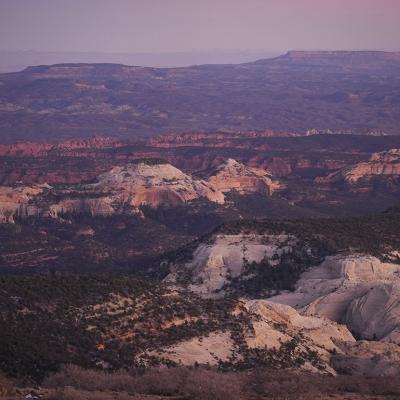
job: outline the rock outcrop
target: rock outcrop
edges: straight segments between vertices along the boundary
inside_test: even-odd
[[[155,160],[146,160],[115,167],[98,176],[95,183],[71,185],[67,187],[53,188],[47,185],[8,187],[2,187],[0,195],[0,222],[12,222],[13,216],[18,213],[22,216],[35,214],[57,218],[64,214],[72,214],[87,213],[91,215],[138,214],[141,206],[148,206],[153,208],[178,206],[199,199],[204,199],[219,204],[225,203],[225,194],[235,189],[239,194],[245,195],[257,192],[269,196],[279,185],[263,169],[249,168],[233,160],[229,160],[216,170],[214,175],[210,175],[208,180],[194,178],[175,167],[167,163]],[[54,195],[35,204],[34,198],[39,197],[44,187]]]
[[[235,190],[237,192],[242,195],[256,193],[261,193],[267,195],[271,195],[276,190],[280,188],[279,182],[273,180],[270,174],[264,170],[255,168],[248,167],[240,163],[233,159],[228,159],[226,162],[216,168],[209,176],[208,181],[216,190],[225,193]]]
[[[266,258],[273,265],[276,261],[272,257],[290,251],[295,239],[286,235],[248,235],[244,234],[236,235],[224,235],[220,234],[213,237],[211,243],[200,243],[193,255],[192,260],[182,265],[173,265],[171,268],[171,273],[167,276],[166,281],[188,285],[191,290],[205,297],[217,297],[224,294],[224,286],[229,284],[231,279],[239,277],[244,271],[245,264],[257,263]]]
[[[334,172],[323,178],[317,178],[317,182],[322,183],[335,183],[344,182],[351,185],[355,184],[361,180],[364,179],[368,180],[375,177],[384,177],[388,178],[391,177],[396,178],[400,177],[400,149],[392,149],[390,150],[373,154],[368,161],[359,163],[351,167],[346,167],[338,171]]]
[[[110,191],[115,193],[119,192],[124,201],[130,199],[131,204],[135,206],[145,205],[149,205],[153,207],[164,206],[173,206],[191,201],[200,198],[206,198],[211,201],[219,203],[223,203],[224,199],[222,193],[215,190],[205,181],[195,179],[169,164],[164,163],[158,164],[150,164],[143,162],[144,163],[131,164],[121,167],[115,167],[110,171],[99,176],[97,183],[91,186],[97,190],[105,192]]]
[[[99,135],[84,139],[72,139],[55,143],[20,142],[12,144],[0,144],[0,156],[15,156],[20,157],[24,156],[35,157],[46,156],[51,152],[62,153],[69,152],[69,156],[75,150],[89,150],[111,148],[117,148],[123,144],[114,138]]]
[[[309,248],[299,238],[285,234],[252,234],[247,232],[233,235],[215,234],[198,244],[192,253],[192,257],[179,259],[170,267],[170,272],[165,281],[176,286],[188,289],[204,298],[219,298],[233,291],[254,300],[243,300],[243,306],[251,317],[251,329],[244,332],[247,349],[278,349],[294,338],[301,337],[304,341],[298,343],[299,348],[309,352],[315,351],[325,366],[332,366],[339,371],[350,371],[356,374],[391,375],[399,372],[400,342],[400,265],[390,262],[384,262],[370,255],[354,254],[327,256],[321,264],[314,248]],[[303,271],[293,291],[285,291],[261,301],[250,291],[242,291],[246,282],[262,278],[260,268],[282,268],[289,259],[293,262],[308,262],[311,267],[301,266]],[[209,355],[213,346],[219,346],[225,358],[215,358],[213,364],[237,354],[234,342],[224,338],[222,332],[205,346],[195,340],[184,344],[185,351],[194,347],[188,354],[201,354],[202,359]],[[179,346],[171,351],[182,356],[183,349]],[[398,254],[394,252],[390,256],[395,260]]]
[[[197,337],[157,351],[157,356],[185,365],[203,364],[216,365],[220,362],[228,361],[234,364],[238,362],[245,362],[250,353],[255,350],[264,352],[277,363],[283,366],[297,363],[297,367],[302,369],[335,374],[330,364],[332,354],[344,354],[340,346],[351,346],[355,339],[346,327],[322,317],[302,316],[296,310],[289,306],[273,303],[266,300],[253,300],[249,301],[242,301],[240,308],[234,310],[234,314],[243,313],[250,318],[247,326],[242,326],[242,333],[245,341],[240,345],[232,338],[236,337],[229,331],[214,332],[204,337]],[[288,353],[284,347],[289,344],[294,345]]]
[[[32,186],[26,186],[6,187],[4,186],[0,187],[0,223],[13,223],[16,216],[24,217],[36,215],[40,212],[37,206],[33,205],[31,200],[43,193],[43,191],[49,188],[47,185],[36,185]]]
[[[91,198],[89,193],[88,197],[75,199],[76,198],[68,198],[59,202],[50,205],[47,212],[44,214],[54,218],[58,218],[70,214],[68,215],[88,214],[94,216],[109,216],[121,213],[123,211],[127,214],[131,213],[135,214],[139,211],[134,208],[128,209],[126,203],[123,209],[117,199],[112,196],[108,197],[107,196],[95,198]]]
[[[400,265],[388,263],[383,263],[373,256],[352,255],[329,257],[320,265],[302,274],[301,278],[297,283],[295,293],[285,293],[269,299],[274,302],[290,305],[301,311],[302,314],[323,316],[340,323],[346,324],[358,337],[372,340],[373,339],[400,344]]]

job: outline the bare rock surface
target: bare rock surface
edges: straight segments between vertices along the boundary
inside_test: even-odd
[[[359,163],[351,167],[346,167],[330,174],[324,178],[318,178],[317,181],[321,183],[326,183],[345,182],[351,185],[356,183],[363,179],[370,179],[374,177],[400,177],[400,149],[389,149],[391,150],[372,154],[368,161]]]
[[[167,348],[157,353],[162,357],[183,365],[191,366],[197,363],[202,364],[217,365],[218,361],[227,361],[232,356],[234,348],[234,344],[230,336],[230,332],[215,332],[206,337],[196,337],[186,341],[181,342],[173,346]]]
[[[248,167],[240,163],[233,159],[228,159],[227,161],[215,169],[207,181],[218,191],[225,193],[234,190],[241,194],[261,193],[267,195],[271,195],[276,190],[280,188],[279,182],[273,180],[271,175],[266,171],[261,169]]]
[[[212,201],[221,203],[224,200],[223,195],[212,190],[206,182],[202,180],[196,180],[169,164],[161,164],[149,165],[145,163],[139,163],[120,167],[115,167],[110,171],[99,176],[99,182],[94,186],[104,191],[108,190],[121,192],[127,197],[131,196],[133,204],[137,206],[143,204],[147,204],[156,207],[160,205],[164,206],[181,204],[201,197],[205,197]]]
[[[242,328],[245,341],[245,345],[238,346],[232,338],[232,331],[214,332],[204,337],[196,337],[191,339],[163,349],[157,352],[158,356],[184,365],[203,364],[216,365],[222,361],[240,362],[246,358],[246,352],[242,349],[246,348],[250,351],[256,349],[277,352],[286,344],[295,341],[296,345],[288,357],[298,358],[305,357],[305,361],[299,368],[316,372],[336,373],[330,366],[331,353],[342,354],[342,350],[338,343],[347,342],[352,343],[356,341],[346,327],[321,317],[303,316],[290,306],[277,304],[264,300],[254,300],[248,301],[244,300],[241,305],[243,311],[250,316],[250,326]],[[315,353],[319,368],[311,361],[307,359],[307,355]]]
[[[41,194],[48,187],[45,185],[33,185],[31,186],[18,186],[14,187],[2,186],[0,188],[0,223],[14,223],[14,216],[26,216],[35,215],[39,212],[37,207],[31,203],[31,199]]]
[[[139,207],[148,206],[153,208],[178,206],[199,199],[204,199],[219,204],[225,203],[225,194],[233,190],[243,195],[254,193],[261,193],[267,196],[280,186],[267,172],[261,169],[251,168],[230,159],[215,171],[215,175],[211,175],[208,180],[198,179],[183,172],[170,164],[162,162],[140,162],[117,166],[98,176],[95,183],[74,185],[60,188],[54,188],[44,185],[11,187],[5,186],[0,188],[0,223],[13,222],[13,217],[24,207],[20,214],[25,215],[37,214],[57,218],[65,214],[89,213],[91,215],[140,214]],[[56,198],[49,197],[36,206],[33,200],[43,192],[43,188],[48,189]]]
[[[179,282],[181,274],[189,275],[189,289],[205,297],[214,297],[219,295],[223,295],[223,287],[233,278],[239,277],[242,273],[246,263],[259,262],[265,258],[269,259],[271,263],[274,263],[273,256],[290,250],[294,239],[285,235],[251,235],[242,234],[238,235],[218,235],[213,239],[211,243],[200,243],[196,250],[194,251],[192,260],[181,266],[173,266],[171,273],[165,280],[169,282]]]
[[[270,298],[273,302],[291,305],[307,315],[319,315],[347,325],[358,336],[368,339],[376,339],[400,344],[399,330],[400,322],[400,266],[392,263],[384,263],[372,256],[356,255],[328,257],[322,264],[302,274],[293,293],[286,293]]]

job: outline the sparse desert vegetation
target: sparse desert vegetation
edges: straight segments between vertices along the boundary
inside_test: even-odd
[[[336,377],[325,376],[287,371],[282,372],[278,371],[259,369],[248,372],[236,372],[222,373],[213,369],[197,368],[174,368],[154,369],[141,374],[136,371],[108,373],[91,370],[86,370],[70,365],[64,367],[61,371],[48,377],[43,383],[40,392],[45,400],[103,400],[114,399],[118,400],[151,399],[233,400],[270,399],[299,399],[303,400],[320,399],[397,399],[400,395],[400,387],[398,381],[387,378],[372,378],[346,376]],[[24,392],[22,388],[18,391]]]

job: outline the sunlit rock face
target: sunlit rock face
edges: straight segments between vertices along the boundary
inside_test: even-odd
[[[45,184],[41,185],[9,187],[5,186],[0,189],[0,223],[13,222],[13,217],[18,214],[22,216],[39,215],[57,218],[66,214],[84,214],[107,216],[118,214],[140,214],[140,206],[148,206],[153,208],[164,207],[172,207],[189,203],[198,199],[202,199],[219,204],[224,204],[226,194],[231,191],[235,191],[242,195],[261,193],[267,196],[280,186],[268,173],[260,169],[250,168],[230,159],[215,170],[208,180],[196,178],[167,163],[150,160],[117,166],[98,176],[94,183],[52,187]],[[49,197],[42,197],[50,193]]]
[[[244,341],[240,349],[233,339],[234,335],[229,330],[214,332],[202,338],[196,337],[181,342],[172,346],[160,349],[155,354],[160,357],[185,365],[203,364],[216,365],[220,362],[240,362],[246,355],[242,353],[247,347],[250,351],[258,349],[266,351],[273,351],[278,350],[284,345],[301,337],[298,347],[290,357],[297,358],[302,351],[314,352],[318,358],[321,369],[317,369],[312,363],[306,360],[298,368],[315,372],[336,373],[330,366],[331,353],[343,354],[338,343],[354,343],[355,339],[346,327],[322,317],[302,316],[296,310],[289,306],[273,303],[266,300],[252,300],[241,302],[237,308],[233,310],[233,315],[245,314],[249,316],[248,325],[242,326]]]
[[[157,164],[151,165],[144,163],[138,163],[120,167],[115,167],[110,171],[99,176],[98,181],[99,182],[92,187],[105,191],[121,192],[126,198],[131,197],[133,205],[149,205],[155,207],[162,205],[170,206],[181,204],[199,198],[203,197],[215,202],[221,203],[225,200],[222,194],[214,191],[204,180],[196,180],[169,164]]]
[[[214,170],[208,180],[211,185],[218,191],[225,193],[234,190],[240,194],[245,195],[243,194],[261,193],[267,195],[271,195],[276,190],[280,188],[279,182],[273,180],[270,174],[264,170],[255,168],[248,167],[232,159],[229,159]]]

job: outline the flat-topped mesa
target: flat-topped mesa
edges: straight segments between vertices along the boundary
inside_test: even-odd
[[[390,149],[390,150],[373,154],[368,161],[356,164],[352,167],[347,167],[328,175],[328,176],[321,178],[317,178],[317,183],[328,183],[345,182],[349,184],[355,184],[361,180],[367,180],[378,177],[385,178],[396,178],[400,177],[400,149]]]
[[[345,57],[357,57],[394,58],[400,58],[400,52],[372,51],[368,51],[334,50],[316,50],[312,51],[302,50],[289,50],[284,56],[292,58],[313,57],[339,57],[337,56]]]
[[[88,77],[92,79],[127,76],[143,72],[147,73],[152,71],[152,68],[135,66],[129,66],[121,64],[105,63],[62,63],[64,64],[43,65],[27,67],[20,73],[33,79],[46,77],[57,78],[75,79]]]
[[[270,196],[273,192],[281,187],[277,181],[273,180],[270,174],[266,170],[249,167],[230,158],[211,172],[208,178],[208,182],[218,191],[223,193],[227,193],[233,190],[243,195],[255,193],[261,193]]]
[[[276,60],[288,62],[303,63],[340,65],[344,66],[349,65],[361,66],[357,64],[364,64],[364,67],[369,67],[383,63],[391,62],[400,63],[400,52],[368,51],[290,51],[285,54],[275,59]]]
[[[285,131],[267,130],[257,130],[239,131],[233,130],[231,131],[201,132],[187,132],[154,136],[147,140],[147,145],[154,147],[168,148],[192,146],[202,146],[213,144],[211,145],[221,147],[244,146],[241,142],[244,138],[252,139],[257,138],[284,137],[290,137],[305,136],[310,133],[300,131],[298,132]]]

